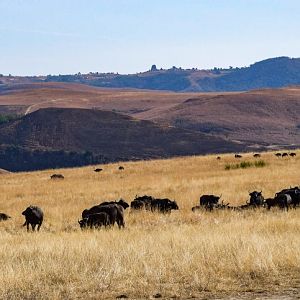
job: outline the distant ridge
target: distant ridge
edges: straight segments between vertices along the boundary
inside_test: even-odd
[[[150,121],[138,120],[128,116],[118,114],[113,112],[84,109],[47,108],[36,111],[13,121],[0,125],[0,167],[15,171],[84,165],[95,163],[102,163],[126,160],[148,159],[199,154],[230,152],[244,150],[246,145],[205,134],[157,124]]]
[[[269,88],[277,88],[300,84],[300,58],[278,57],[264,60],[254,63],[248,67],[238,68],[216,68],[209,70],[185,69],[174,67],[170,69],[158,69],[152,65],[151,70],[141,73],[124,75],[113,73],[96,73],[65,75],[55,75],[31,77],[24,77],[4,76],[0,77],[0,91],[9,90],[9,84],[16,83],[49,82],[58,82],[79,83],[93,86],[111,88],[127,88],[157,90],[165,90],[179,92],[213,92],[236,91],[245,91],[254,89]]]

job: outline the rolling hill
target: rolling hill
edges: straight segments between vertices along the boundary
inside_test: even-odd
[[[0,94],[0,114],[27,114],[42,108],[52,107],[71,108],[82,108],[112,111],[133,117],[137,119],[153,121],[162,125],[169,125],[178,128],[191,130],[245,143],[260,147],[280,148],[287,147],[296,147],[300,145],[299,131],[300,125],[300,88],[296,86],[287,88],[275,89],[267,89],[243,92],[195,93],[180,93],[156,91],[111,89],[96,88],[79,84],[63,83],[34,83],[36,84],[17,85],[11,86],[10,91]]]
[[[178,156],[200,154],[232,152],[246,149],[246,145],[205,134],[173,127],[168,125],[161,125],[145,120],[140,120],[113,112],[85,109],[45,108],[34,112],[4,124],[0,125],[0,167],[9,170],[19,171],[71,166],[120,161]]]

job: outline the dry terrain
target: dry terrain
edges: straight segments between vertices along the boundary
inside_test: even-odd
[[[300,209],[285,212],[278,210],[237,211],[191,212],[191,207],[198,204],[200,194],[222,194],[222,199],[234,205],[245,203],[248,198],[248,191],[261,188],[265,197],[270,197],[283,188],[299,184],[300,157],[277,159],[273,153],[264,153],[261,158],[268,164],[264,167],[225,171],[225,164],[237,162],[232,155],[223,155],[220,161],[214,156],[194,157],[123,163],[124,170],[119,172],[117,164],[103,165],[101,173],[95,173],[92,166],[74,169],[49,170],[40,172],[0,174],[0,210],[10,215],[12,219],[0,223],[1,256],[0,299],[112,299],[122,295],[135,299],[159,297],[166,298],[222,298],[249,299],[253,298],[294,299],[300,296]],[[126,211],[126,227],[123,231],[116,228],[107,230],[81,231],[77,222],[83,209],[106,200],[123,198],[130,202],[137,195],[147,194],[177,200],[180,209],[168,215],[153,213]],[[45,211],[45,221],[39,233],[27,233],[23,225],[22,209],[31,204],[39,205]],[[51,181],[48,177],[55,172],[64,174],[65,180]],[[248,154],[242,159],[253,162],[252,154]]]
[[[0,113],[17,112],[27,114],[41,108],[51,107],[74,108],[86,108],[112,111],[129,115],[138,119],[147,120],[213,135],[217,137],[240,141],[255,146],[264,146],[274,148],[288,146],[296,147],[300,145],[299,131],[300,125],[300,87],[258,90],[246,92],[214,93],[181,93],[140,90],[106,89],[96,88],[78,84],[58,83],[36,83],[34,84],[12,85],[9,90],[0,93]]]

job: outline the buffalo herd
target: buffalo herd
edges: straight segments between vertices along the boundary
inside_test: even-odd
[[[81,229],[91,228],[112,227],[116,222],[120,229],[125,227],[125,220],[124,211],[130,207],[132,211],[139,210],[169,214],[173,210],[178,210],[179,207],[175,200],[171,200],[167,198],[155,198],[151,196],[146,195],[142,196],[136,196],[134,200],[129,205],[125,200],[121,199],[117,201],[107,201],[83,210],[81,215],[82,219],[78,221]],[[264,198],[261,191],[257,191],[249,192],[249,201],[242,205],[238,206],[231,206],[223,201],[219,202],[222,195],[201,195],[199,201],[199,205],[193,207],[192,212],[203,209],[209,211],[221,209],[227,209],[240,211],[246,209],[265,208],[269,210],[273,207],[277,207],[281,209],[297,208],[300,204],[300,188],[297,186],[281,190],[275,194],[273,198]],[[38,232],[43,222],[44,216],[42,209],[37,206],[30,205],[21,213],[25,218],[25,222],[22,226],[27,226],[27,232],[31,227],[34,232],[37,225]],[[0,221],[6,221],[11,217],[4,213],[0,213]]]
[[[214,209],[222,209],[241,210],[255,208],[265,208],[269,210],[273,207],[277,207],[281,209],[286,209],[287,211],[290,207],[295,208],[300,205],[300,189],[297,185],[296,187],[291,187],[287,189],[284,189],[276,193],[273,198],[264,198],[261,191],[257,191],[249,192],[249,200],[244,205],[238,206],[230,206],[228,202],[226,205],[222,200],[221,204],[219,201],[222,196],[208,195],[202,195],[200,198],[200,205],[192,207],[192,212],[202,208],[211,211]]]

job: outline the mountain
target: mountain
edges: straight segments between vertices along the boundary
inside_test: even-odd
[[[246,144],[237,143],[209,135],[164,125],[160,125],[149,121],[135,119],[129,116],[122,115],[112,112],[87,109],[46,108],[34,112],[4,124],[0,125],[0,167],[5,169],[14,171],[83,165],[93,163],[104,163],[125,160],[148,159],[165,157],[239,151],[246,149]]]
[[[24,77],[4,76],[0,77],[0,91],[5,92],[9,92],[10,84],[17,84],[47,82],[78,83],[99,87],[111,88],[161,90],[180,92],[213,92],[236,91],[246,91],[255,89],[270,88],[277,88],[300,84],[300,58],[278,57],[264,60],[253,64],[248,67],[223,69],[221,68],[215,68],[210,70],[186,69],[173,67],[170,69],[159,69],[152,67],[150,71],[141,73],[124,75],[113,73],[95,73],[67,75],[55,75],[28,77]]]

